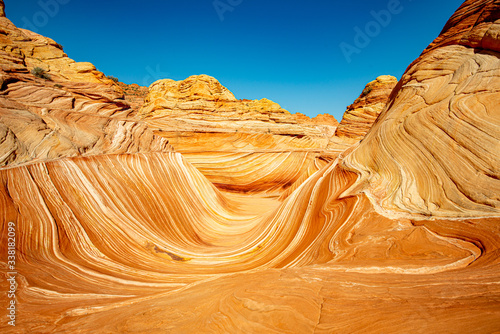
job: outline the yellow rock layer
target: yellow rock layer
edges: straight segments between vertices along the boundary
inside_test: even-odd
[[[337,128],[335,134],[336,136],[350,138],[357,140],[362,139],[372,127],[380,113],[384,110],[389,99],[391,93],[397,83],[396,77],[386,75],[378,77],[377,79],[367,84],[359,98],[353,104],[349,106],[344,114],[341,122]]]
[[[499,52],[472,48],[460,45],[450,45],[437,48],[423,55],[420,60],[411,66],[401,80],[400,86],[389,108],[381,115],[370,132],[357,148],[343,160],[343,166],[360,173],[361,179],[358,183],[373,201],[385,210],[429,216],[466,217],[500,216],[500,119],[499,115],[500,89],[500,67]]]
[[[392,94],[388,105],[363,140],[354,146],[333,134],[336,125],[331,119],[311,121],[300,115],[293,116],[268,100],[250,101],[238,100],[212,77],[198,76],[179,82],[161,81],[154,84],[139,118],[111,83],[82,82],[76,73],[64,78],[59,66],[49,70],[53,81],[33,76],[28,70],[25,50],[14,42],[21,32],[2,17],[0,22],[9,32],[0,35],[0,137],[0,268],[0,291],[8,292],[8,223],[14,223],[16,232],[16,328],[0,321],[1,333],[449,333],[495,333],[500,327],[500,295],[499,134],[500,66],[498,54],[499,1],[467,1],[454,15],[439,38],[409,68]],[[11,300],[3,292],[0,302],[4,306]],[[1,314],[6,320],[6,306]]]

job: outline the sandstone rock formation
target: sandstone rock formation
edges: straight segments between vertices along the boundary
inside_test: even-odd
[[[348,106],[339,125],[336,130],[335,135],[341,137],[345,137],[359,140],[363,138],[370,129],[379,115],[386,106],[390,95],[397,83],[396,77],[386,75],[378,77],[377,79],[367,84],[359,98],[352,104]]]
[[[170,150],[166,140],[157,136],[144,124],[134,119],[134,110],[124,101],[119,89],[90,63],[76,63],[64,54],[60,45],[50,39],[28,31],[16,28],[6,17],[0,17],[0,76],[1,88],[0,111],[0,166],[12,166],[33,161],[83,155],[109,154],[166,151]],[[37,74],[35,68],[41,69]]]
[[[312,120],[303,114],[292,115],[277,104],[267,99],[255,100],[239,100],[225,87],[214,78],[206,75],[190,76],[181,82],[168,79],[156,81],[151,87],[139,114],[145,122],[161,136],[168,140],[170,144],[219,188],[234,191],[280,193],[299,180],[303,181],[330,161],[346,148],[345,144],[336,142],[331,139],[338,124],[332,115],[321,115]]]
[[[131,84],[129,85],[118,81],[117,84],[122,90],[124,94],[125,99],[129,104],[132,109],[137,110],[141,108],[148,93],[148,87],[140,86],[137,84]]]
[[[77,82],[63,78],[54,69],[52,81],[32,76],[26,66],[24,51],[11,46],[17,43],[10,33],[2,35],[1,74],[5,79],[0,92],[0,123],[5,129],[0,151],[5,167],[0,167],[0,274],[7,278],[7,222],[16,225],[17,318],[15,328],[0,322],[1,333],[400,333],[493,333],[500,328],[500,217],[498,210],[500,64],[498,60],[500,1],[467,1],[454,15],[439,38],[409,68],[391,95],[389,103],[363,140],[352,147],[300,115],[292,116],[270,101],[241,101],[211,77],[197,76],[181,82],[161,81],[154,84],[139,115],[124,101],[113,82]],[[58,137],[49,144],[50,136],[42,137],[46,124]],[[79,150],[92,134],[88,152]],[[8,291],[8,282],[2,278],[0,289]],[[5,17],[1,23],[16,33]],[[259,130],[267,123],[272,133]],[[0,300],[3,305],[9,302],[5,293]]]
[[[324,147],[329,141],[328,137],[332,135],[337,124],[334,119],[322,116],[329,121],[323,123],[318,120],[310,120],[306,115],[298,115],[294,116],[275,103],[267,99],[255,100],[239,100],[225,87],[220,84],[215,78],[205,75],[195,75],[181,81],[175,81],[170,79],[160,80],[151,85],[140,114],[152,125],[164,130],[172,128],[177,131],[186,130],[201,132],[232,132],[236,130],[247,133],[262,133],[293,136],[307,136]]]
[[[339,123],[332,115],[328,114],[318,114],[317,116],[311,119],[312,122],[317,124],[320,125],[330,125],[336,127],[338,127]],[[292,115],[297,119],[300,118],[295,116],[299,113]],[[305,123],[309,123],[309,119],[306,119]]]
[[[500,131],[499,123],[500,81],[499,38],[500,26],[499,1],[467,1],[453,16],[440,35],[406,71],[386,109],[358,148],[343,161],[344,166],[361,174],[363,181],[370,184],[365,191],[376,204],[387,210],[430,216],[475,217],[498,216],[500,212]]]

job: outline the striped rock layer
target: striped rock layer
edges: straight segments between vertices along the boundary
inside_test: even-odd
[[[278,133],[281,122],[276,115],[287,115],[271,105],[263,117],[275,117],[274,131],[229,131],[213,122],[214,132],[199,130],[218,114],[210,115],[208,110],[219,102],[225,115],[245,102],[254,109],[263,104],[233,100],[231,94],[209,78],[190,78],[191,84],[174,89],[180,95],[168,95],[179,83],[161,81],[165,89],[151,91],[139,116],[118,97],[105,101],[102,93],[84,94],[80,89],[86,85],[69,80],[60,84],[74,102],[64,106],[65,99],[51,97],[51,82],[30,75],[21,56],[2,55],[2,61],[18,68],[4,72],[11,77],[1,89],[2,122],[19,145],[36,140],[16,135],[22,130],[2,118],[22,110],[49,127],[48,115],[60,121],[55,136],[74,118],[68,141],[78,148],[82,140],[78,121],[96,118],[111,126],[114,120],[143,126],[151,141],[135,132],[108,130],[89,121],[85,129],[98,137],[90,152],[59,153],[59,146],[47,145],[47,153],[30,156],[48,139],[24,146],[28,156],[13,155],[0,170],[0,256],[1,274],[0,289],[8,292],[7,233],[9,222],[16,223],[17,314],[15,328],[0,322],[1,333],[439,333],[494,333],[500,326],[500,241],[498,193],[499,102],[500,66],[498,59],[500,2],[468,0],[454,15],[439,38],[408,69],[372,129],[360,143],[352,147],[339,139],[315,134],[314,126],[303,127],[304,134]],[[7,294],[2,294],[1,304],[8,305]],[[228,128],[237,126],[230,121],[222,120]],[[44,90],[49,98],[34,93]],[[23,123],[29,130],[34,121]],[[218,91],[213,99],[207,93]],[[182,117],[169,118],[173,112]]]
[[[88,63],[76,63],[64,54],[60,45],[50,39],[15,27],[6,17],[0,17],[0,166],[10,167],[30,162],[56,159],[65,157],[103,154],[115,154],[164,151],[171,151],[168,141],[156,135],[143,123],[134,118],[135,113],[110,80]]]
[[[365,137],[379,115],[386,106],[392,91],[397,84],[397,80],[394,76],[379,76],[377,79],[367,84],[359,98],[352,104],[348,106],[339,125],[336,130],[335,135],[341,137],[345,137],[359,140]]]
[[[139,114],[144,122],[160,136],[168,140],[170,144],[219,188],[231,191],[252,193],[261,192],[280,194],[293,184],[298,184],[332,160],[349,144],[333,136],[338,123],[331,115],[320,115],[313,119],[301,114],[291,114],[270,100],[239,100],[225,87],[214,78],[206,75],[196,75],[181,81],[167,79],[158,81],[152,84]]]
[[[386,210],[428,216],[476,217],[498,216],[500,212],[500,118],[499,108],[500,96],[500,20],[499,1],[466,1],[448,22],[441,34],[406,71],[393,94],[388,107],[379,117],[371,130],[361,143],[342,163],[347,168],[360,174],[362,184],[370,184],[362,189],[377,205]]]

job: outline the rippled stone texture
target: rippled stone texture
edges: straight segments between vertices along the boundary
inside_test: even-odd
[[[402,78],[389,103],[389,108],[383,112],[370,132],[358,147],[343,162],[344,166],[359,173],[362,179],[361,184],[369,184],[363,191],[367,193],[375,204],[386,210],[428,216],[477,217],[498,216],[500,212],[500,53],[499,40],[500,14],[498,1],[467,1],[454,15],[441,34],[408,69]]]
[[[15,27],[6,17],[0,17],[0,77],[1,87],[0,110],[0,166],[12,166],[34,161],[82,155],[109,154],[164,151],[171,150],[166,139],[157,136],[143,123],[139,122],[134,116],[134,112],[123,98],[123,94],[116,90],[114,83],[88,63],[76,63],[64,54],[61,46],[50,39]],[[43,70],[36,75],[32,73],[36,67]]]
[[[183,81],[160,80],[152,84],[140,113],[146,123],[159,135],[169,140],[170,144],[219,188],[232,191],[281,193],[293,184],[300,183],[330,161],[346,148],[348,144],[332,138],[338,123],[332,115],[320,115],[313,119],[301,114],[291,114],[270,100],[239,100],[225,87],[214,78],[206,75],[190,76]]]
[[[410,67],[394,91],[388,105],[365,138],[353,148],[337,137],[315,135],[317,129],[300,115],[291,116],[269,101],[240,101],[210,77],[192,77],[186,82],[162,81],[138,116],[119,98],[104,99],[104,88],[115,89],[112,83],[90,83],[96,87],[64,80],[53,99],[52,82],[30,76],[23,62],[23,52],[4,46],[0,66],[10,79],[4,81],[0,97],[1,124],[8,130],[0,147],[1,156],[11,156],[10,147],[17,144],[27,155],[24,160],[15,155],[0,170],[0,264],[5,277],[7,222],[17,223],[17,317],[15,329],[0,321],[1,333],[409,333],[493,333],[500,328],[500,219],[498,213],[499,96],[500,68],[497,51],[471,47],[471,41],[482,40],[481,45],[499,43],[498,34],[493,34],[500,11],[499,1],[467,1],[447,25],[441,37]],[[59,129],[70,128],[70,144],[78,147],[83,130],[98,134],[98,144],[112,136],[113,149],[94,145],[90,154],[66,152],[57,143],[46,146],[49,153],[32,155],[45,140],[34,141],[33,120],[8,118],[20,110],[51,125],[46,116],[54,114]],[[129,149],[144,137],[96,126],[102,118],[109,126],[115,119],[142,127],[153,137],[141,145],[142,151]],[[235,131],[247,122],[271,123],[275,119],[271,134],[261,130]],[[296,119],[296,134],[280,132],[289,120]],[[246,103],[253,108],[264,106],[261,113],[239,108]],[[7,291],[8,283],[1,279],[0,290]],[[18,137],[24,126],[30,135]],[[163,141],[168,137],[176,153]],[[166,145],[155,151],[153,142]],[[251,116],[238,121],[248,111]],[[215,131],[203,130],[210,124]]]
[[[358,140],[362,139],[370,129],[379,115],[386,106],[390,95],[397,83],[396,77],[386,75],[378,77],[377,79],[367,84],[359,98],[352,104],[348,106],[346,111],[340,124],[337,128],[335,134],[337,136],[350,138]]]

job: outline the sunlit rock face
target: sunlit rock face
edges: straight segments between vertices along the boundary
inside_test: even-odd
[[[266,192],[272,194],[280,194],[292,185],[301,182],[324,166],[346,148],[348,144],[338,140],[333,136],[338,123],[332,115],[320,115],[313,119],[301,114],[291,114],[270,100],[239,100],[225,87],[214,78],[206,75],[196,75],[181,81],[167,79],[158,81],[152,84],[140,113],[144,122],[160,136],[169,140],[170,144],[219,188],[235,192]]]
[[[497,202],[499,109],[496,85],[500,80],[497,52],[458,44],[480,37],[474,27],[494,29],[500,5],[497,1],[467,1],[448,24],[442,36],[408,69],[379,118],[363,140],[354,147],[325,132],[300,115],[291,116],[269,101],[239,101],[212,77],[189,77],[187,86],[167,80],[161,89],[152,91],[139,115],[116,93],[114,83],[76,82],[53,73],[53,81],[32,76],[26,66],[24,51],[17,51],[4,39],[1,57],[2,75],[9,75],[0,92],[0,125],[6,128],[5,140],[0,142],[0,156],[6,156],[0,171],[1,291],[7,291],[7,222],[16,222],[17,315],[15,328],[0,321],[1,333],[448,333],[495,333],[500,327],[500,268],[499,264],[500,228]],[[39,124],[50,126],[55,118],[54,135],[67,134],[68,146],[79,148],[89,132],[98,138],[87,152],[63,150],[58,141],[47,145],[43,155],[36,150],[52,137],[37,139]],[[255,120],[260,113],[244,119],[243,103],[262,109],[263,120]],[[270,123],[271,134],[249,127],[236,132],[246,122]],[[303,131],[302,135],[280,132],[286,122],[297,125],[289,131]],[[123,127],[134,126],[144,130],[138,132],[113,129],[115,121]],[[271,115],[283,115],[282,121],[269,122]],[[328,115],[320,123],[336,127]],[[32,118],[10,117],[21,111]],[[444,204],[430,208],[430,198]],[[471,189],[464,178],[475,182],[474,194]],[[466,38],[452,39],[466,32],[473,34]],[[4,292],[0,300],[4,306],[9,302]],[[448,110],[439,103],[447,100]]]
[[[137,84],[127,84],[117,81],[116,83],[122,90],[124,94],[125,99],[129,104],[132,109],[137,110],[141,108],[148,93],[148,87],[140,86]]]
[[[381,76],[366,85],[359,98],[352,104],[348,106],[340,124],[337,128],[335,134],[337,136],[351,138],[357,140],[362,139],[370,129],[379,115],[386,106],[390,95],[397,83],[396,77],[385,75],[387,76]]]
[[[362,175],[359,183],[368,184],[363,189],[375,204],[386,210],[423,215],[463,217],[471,216],[498,216],[500,212],[500,78],[499,1],[467,1],[450,20],[441,34],[408,69],[400,81],[387,109],[380,116],[370,132],[357,148],[343,162],[343,166]]]
[[[155,126],[164,131],[171,129],[178,131],[217,132],[240,132],[301,137],[308,136],[319,147],[326,147],[338,124],[332,116],[322,115],[313,120],[302,114],[292,115],[277,104],[267,99],[255,100],[239,100],[225,87],[214,78],[207,75],[195,75],[181,81],[175,81],[170,79],[160,80],[151,85],[140,114],[148,123]]]
[[[48,38],[17,28],[6,17],[0,17],[0,79],[1,87],[0,110],[0,166],[12,166],[34,161],[84,155],[134,153],[141,152],[170,151],[167,140],[155,135],[147,126],[134,118],[134,112],[113,83],[88,63],[76,63],[64,54],[61,46]]]

